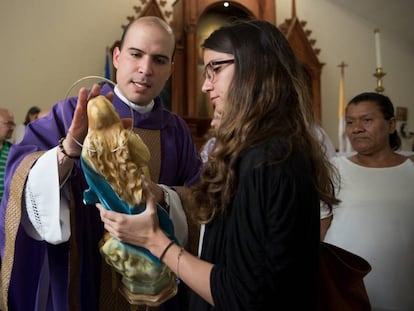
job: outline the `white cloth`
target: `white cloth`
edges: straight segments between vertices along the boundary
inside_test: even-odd
[[[328,158],[332,158],[332,157],[336,156],[336,151],[335,147],[330,138],[326,132],[323,128],[319,126],[315,126],[314,131],[320,143],[323,150]],[[320,218],[323,219],[331,216],[332,215],[332,211],[327,204],[321,201],[320,204]]]
[[[334,209],[333,220],[325,238],[326,242],[342,247],[366,259],[372,265],[372,270],[364,279],[373,310],[414,310],[414,164],[410,159],[398,166],[385,168],[369,168],[357,165],[345,157],[333,157],[332,161],[339,171],[341,182],[338,197],[343,202]]]
[[[329,217],[333,215],[333,210],[331,210],[327,204],[325,202],[321,201],[320,202],[320,219],[324,219]]]
[[[23,138],[25,133],[26,127],[24,124],[20,124],[18,125],[17,125],[14,131],[14,143],[19,143]]]
[[[200,152],[200,156],[202,160],[203,165],[207,163],[209,155],[213,150],[216,142],[216,138],[214,137],[210,137],[207,141],[202,147]],[[205,226],[203,223],[200,227],[199,239],[198,250],[198,254],[199,258],[201,256],[202,246],[203,239],[205,231]]]
[[[169,202],[165,202],[169,205],[169,215],[174,225],[174,230],[175,236],[182,246],[187,246],[188,238],[188,229],[186,217],[184,210],[182,206],[181,201],[177,192],[165,185],[160,184],[158,185],[168,192]]]
[[[149,113],[153,108],[155,104],[153,99],[148,105],[142,106],[135,104],[127,99],[125,96],[123,96],[119,90],[119,88],[117,84],[114,89],[114,93],[125,103],[134,110],[142,114]]]
[[[212,137],[207,140],[207,141],[202,147],[200,152],[200,156],[203,164],[207,163],[209,155],[213,150],[215,145],[216,139],[215,137]]]
[[[336,155],[336,150],[334,145],[328,135],[322,127],[318,126],[317,126],[313,128],[316,135],[319,140],[324,151],[328,158],[330,158]]]
[[[68,241],[70,237],[70,220],[69,209],[68,190],[65,185],[60,192],[57,157],[57,146],[44,154],[40,157],[30,171],[28,177],[25,190],[25,199],[26,213],[22,213],[22,224],[29,236],[38,240],[44,240],[52,244],[57,244]]]

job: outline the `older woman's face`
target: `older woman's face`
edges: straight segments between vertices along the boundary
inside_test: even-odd
[[[386,149],[390,149],[389,140],[389,135],[394,132],[396,127],[395,118],[389,120],[385,120],[384,116],[376,103],[371,101],[365,101],[357,104],[351,104],[347,106],[345,115],[346,121],[346,133],[354,150],[359,153],[368,155]]]
[[[209,94],[210,100],[214,110],[220,113],[225,112],[225,108],[229,86],[233,78],[234,72],[234,55],[232,54],[222,53],[207,49],[204,49],[204,59],[205,71],[204,82],[202,86],[202,91]]]

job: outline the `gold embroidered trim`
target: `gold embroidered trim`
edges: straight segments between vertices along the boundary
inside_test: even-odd
[[[4,310],[8,311],[8,293],[10,282],[12,268],[14,263],[15,243],[18,229],[20,225],[23,193],[24,186],[30,169],[36,161],[45,151],[39,151],[27,155],[18,166],[14,174],[10,184],[10,191],[5,218],[5,245],[4,254],[2,262],[1,275],[1,293],[4,305]]]

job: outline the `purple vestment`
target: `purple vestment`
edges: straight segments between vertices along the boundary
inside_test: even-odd
[[[58,245],[53,245],[43,241],[35,241],[26,234],[20,223],[15,240],[14,260],[8,294],[9,310],[33,310],[36,303],[39,278],[45,254],[48,254],[51,285],[49,303],[53,300],[53,311],[69,310],[69,287],[77,291],[75,304],[82,310],[99,310],[99,290],[101,267],[101,256],[99,252],[98,243],[102,236],[103,228],[96,206],[86,206],[82,203],[83,191],[88,188],[78,161],[75,165],[70,180],[74,203],[71,212],[72,233],[69,241]],[[160,99],[156,97],[154,107],[150,113],[142,114],[134,111],[134,127],[152,130],[160,130],[161,152],[161,165],[158,183],[174,186],[189,185],[196,181],[201,167],[201,160],[188,128],[184,121],[164,108]],[[37,151],[48,150],[56,146],[60,138],[66,136],[76,104],[76,97],[55,104],[48,115],[29,124],[22,142],[13,146],[10,151],[5,176],[5,190],[0,209],[0,252],[4,262],[6,243],[5,233],[9,224],[5,222],[6,212],[11,193],[10,184],[16,174],[20,173],[18,167],[26,156]],[[121,118],[131,118],[131,108],[114,95],[113,103]],[[68,277],[73,268],[69,269],[69,250],[76,255],[79,278]],[[102,89],[102,95],[113,90],[106,84]],[[69,285],[69,279],[77,281],[73,285]],[[18,189],[22,194],[24,189]],[[71,240],[76,238],[76,244]]]

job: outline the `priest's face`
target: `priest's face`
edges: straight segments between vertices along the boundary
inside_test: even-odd
[[[144,106],[150,103],[155,96],[159,95],[169,77],[172,71],[172,57],[175,44],[173,34],[169,33],[159,25],[155,23],[139,21],[133,23],[128,30],[122,47],[114,49],[113,60],[114,66],[117,70],[116,81],[120,91],[128,100],[140,106]]]

